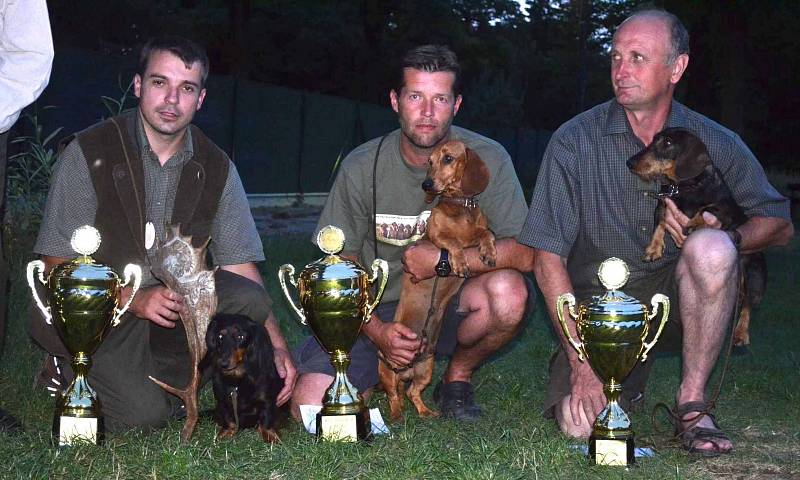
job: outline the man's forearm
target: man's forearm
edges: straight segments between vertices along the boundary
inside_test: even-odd
[[[794,228],[792,223],[784,219],[775,217],[752,217],[744,224],[737,229],[743,237],[739,248],[742,253],[750,253],[762,250],[772,246],[781,246],[785,245],[790,241],[794,234]]]
[[[273,347],[273,348],[278,349],[288,350],[288,345],[281,332],[274,314],[271,311],[264,324]]]
[[[565,293],[573,293],[573,288],[567,272],[564,259],[558,255],[544,250],[535,249],[536,261],[533,270],[553,326],[565,350],[571,365],[575,366],[579,364],[578,355],[565,336],[558,318],[556,303],[557,297]],[[569,313],[567,308],[562,311],[572,338],[577,340],[577,334],[575,323]]]
[[[477,247],[473,247],[469,248],[465,251],[468,264],[471,274],[475,275],[499,269],[505,269],[512,268],[522,272],[530,272],[534,270],[535,250],[532,248],[521,244],[512,238],[506,238],[495,241],[497,253],[497,257],[495,266],[489,266],[483,263],[480,258],[480,254]]]

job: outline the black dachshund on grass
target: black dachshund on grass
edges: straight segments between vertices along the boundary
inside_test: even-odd
[[[241,428],[256,428],[265,442],[273,443],[280,441],[275,429],[277,396],[283,387],[283,381],[275,368],[273,348],[264,326],[243,315],[227,314],[217,314],[209,325],[206,336],[207,352],[204,363],[211,368],[214,394],[217,404],[213,417],[220,427],[217,439],[230,438]]]

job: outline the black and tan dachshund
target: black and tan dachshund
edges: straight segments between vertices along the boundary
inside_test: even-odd
[[[279,375],[274,363],[273,348],[264,326],[243,315],[217,314],[209,325],[206,336],[207,351],[204,363],[211,369],[214,393],[217,405],[213,417],[220,427],[217,439],[232,437],[239,428],[257,428],[263,440],[270,443],[278,442],[279,438],[275,428],[277,410],[276,405],[277,395],[283,387],[283,380]]]
[[[632,172],[644,180],[661,182],[662,190],[655,212],[655,228],[650,242],[645,251],[644,261],[651,262],[662,258],[665,245],[665,221],[666,205],[662,198],[671,198],[675,204],[690,220],[682,232],[687,235],[696,229],[705,226],[702,214],[707,211],[720,221],[722,230],[733,230],[746,222],[748,218],[742,209],[735,201],[719,170],[712,162],[705,144],[691,131],[680,128],[667,128],[657,134],[649,146],[628,160],[627,165]],[[739,345],[750,344],[749,331],[750,313],[762,300],[766,287],[766,263],[762,252],[740,256],[739,297],[741,307],[740,316],[734,334],[734,344]]]

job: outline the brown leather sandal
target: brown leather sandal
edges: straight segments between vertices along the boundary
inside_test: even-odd
[[[683,448],[690,453],[700,455],[707,458],[715,457],[732,452],[733,448],[725,449],[720,448],[720,442],[727,440],[730,441],[729,437],[719,428],[714,415],[710,411],[708,404],[702,401],[693,401],[676,406],[674,412],[675,416],[674,423],[677,438],[681,441]],[[708,416],[715,427],[700,427],[695,424],[704,416]],[[715,446],[711,449],[700,449],[695,447],[696,442],[708,442]],[[684,420],[684,416],[693,412],[698,413],[695,417]],[[689,426],[683,427],[684,422],[689,422]]]

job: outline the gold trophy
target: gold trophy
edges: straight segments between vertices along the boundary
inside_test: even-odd
[[[125,279],[124,284],[110,267],[95,262],[90,255],[98,250],[101,240],[99,232],[92,226],[84,226],[75,230],[71,239],[71,246],[79,256],[75,259],[55,266],[45,280],[44,274],[45,264],[39,260],[31,261],[27,267],[27,279],[35,301],[44,316],[46,322],[53,325],[69,352],[73,355],[72,364],[75,379],[57,396],[52,436],[59,446],[70,445],[77,441],[102,443],[104,435],[104,424],[99,401],[95,392],[87,381],[88,371],[91,365],[90,355],[94,353],[111,326],[117,325],[130,304],[140,285],[141,279],[141,268],[133,264],[127,265],[124,270]],[[130,284],[133,279],[133,292],[123,308],[118,308],[120,289]],[[48,306],[44,305],[36,290],[36,278],[46,287]]]
[[[342,230],[333,226],[326,226],[320,230],[317,236],[317,244],[326,256],[306,266],[295,282],[293,265],[285,264],[279,268],[278,276],[284,294],[303,325],[309,325],[317,340],[330,355],[335,371],[335,377],[323,399],[323,406],[316,418],[316,434],[325,440],[354,441],[365,439],[370,431],[369,412],[365,408],[356,388],[348,380],[346,371],[350,361],[349,352],[356,340],[364,323],[368,322],[383,293],[388,277],[388,266],[385,260],[375,259],[371,265],[372,273],[371,278],[361,266],[338,255],[344,246],[345,239]],[[286,274],[299,293],[300,309],[296,306],[289,293],[285,279]],[[381,272],[381,282],[373,299],[370,288]]]
[[[558,297],[556,308],[561,326],[568,340],[578,353],[581,361],[588,360],[593,370],[603,382],[603,389],[608,402],[595,421],[589,441],[589,458],[592,463],[600,465],[631,465],[635,463],[634,450],[634,435],[629,417],[617,402],[622,391],[622,383],[639,360],[646,361],[648,353],[657,341],[669,316],[669,299],[661,294],[655,294],[651,301],[652,311],[648,313],[648,307],[619,290],[628,281],[629,271],[625,261],[612,257],[601,263],[598,273],[599,279],[608,291],[604,294],[580,303],[576,312],[574,296],[569,292]],[[576,324],[577,336],[581,342],[576,342],[570,334],[562,312],[566,304]],[[650,322],[658,313],[658,304],[662,304],[662,318],[654,338],[649,342],[644,341],[648,336]]]

